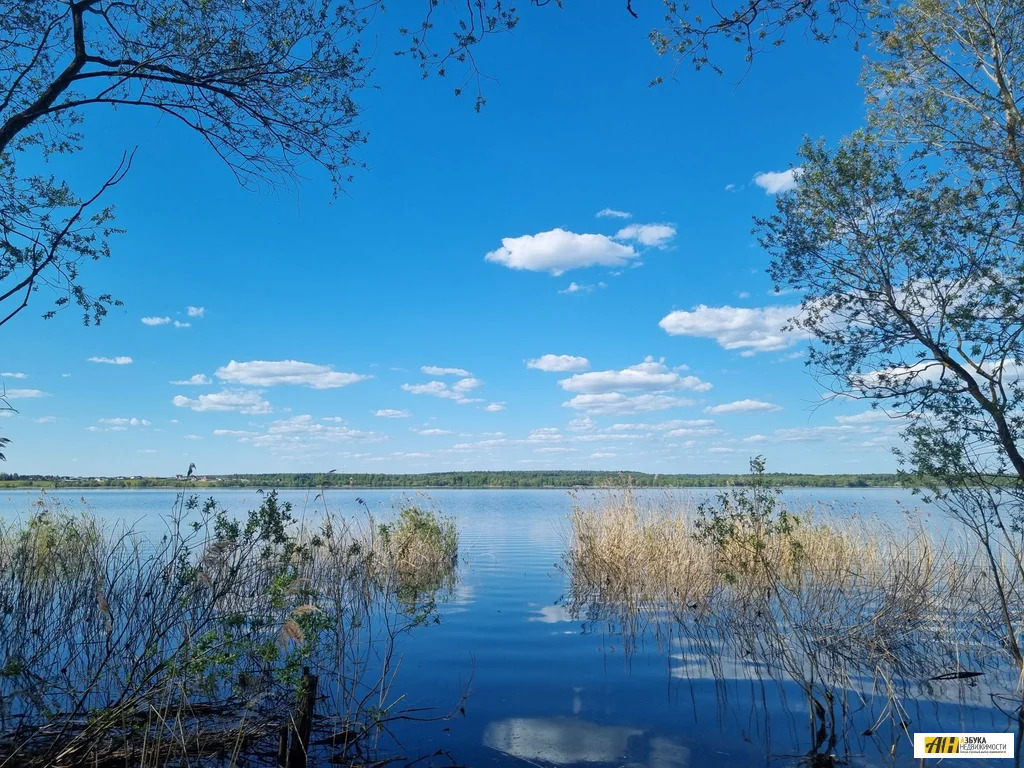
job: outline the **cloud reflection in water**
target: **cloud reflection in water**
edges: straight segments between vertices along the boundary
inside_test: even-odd
[[[588,764],[603,764],[636,768],[684,768],[689,765],[689,749],[663,737],[649,736],[643,729],[620,726],[607,726],[571,718],[557,717],[553,718],[513,718],[491,722],[486,728],[483,739],[485,745],[500,752],[525,760],[564,766]]]

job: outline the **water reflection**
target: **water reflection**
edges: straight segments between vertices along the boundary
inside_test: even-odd
[[[511,718],[493,722],[487,726],[483,739],[486,746],[519,759],[563,766],[590,764],[625,766],[629,768],[683,768],[690,765],[690,753],[687,748],[666,738],[635,727],[601,725],[584,720],[564,717],[549,718]]]
[[[571,611],[565,606],[556,604],[543,606],[537,609],[535,615],[528,617],[527,622],[554,623],[571,622],[575,620]]]
[[[999,644],[998,596],[975,563],[975,552],[935,543],[921,531],[891,536],[882,528],[848,531],[829,525],[773,529],[768,518],[743,519],[733,506],[718,523],[729,537],[711,542],[700,540],[700,523],[671,510],[643,510],[627,491],[604,508],[576,511],[566,569],[571,586],[563,607],[589,632],[612,638],[630,655],[652,647],[667,657],[668,676],[689,685],[696,713],[702,699],[719,718],[758,724],[765,751],[772,751],[772,729],[784,722],[796,751],[773,754],[791,764],[823,766],[908,756],[913,731],[987,730],[976,725],[987,719],[989,732],[1018,729],[1020,707],[994,709],[995,702],[1017,694],[1017,673]],[[1003,583],[1016,585],[1010,597],[1016,609],[1024,609],[1015,574],[1005,574]]]

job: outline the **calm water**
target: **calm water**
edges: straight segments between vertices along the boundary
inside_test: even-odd
[[[435,491],[428,494],[435,507],[459,521],[462,565],[460,586],[442,609],[442,624],[419,629],[402,641],[403,658],[394,689],[407,695],[401,705],[447,711],[469,690],[465,716],[445,722],[404,726],[398,731],[406,755],[448,750],[460,764],[472,766],[644,766],[648,768],[695,766],[796,765],[809,748],[807,703],[792,686],[756,685],[738,671],[742,663],[730,659],[717,681],[674,641],[648,638],[635,653],[624,655],[620,638],[604,622],[573,619],[561,603],[568,580],[561,568],[573,499],[564,491]],[[911,731],[957,730],[1001,732],[1008,729],[1006,716],[982,705],[988,697],[983,684],[971,690],[948,682],[935,699],[913,703],[907,713]],[[823,489],[787,492],[791,505],[819,504],[837,515],[879,516],[892,523],[934,515],[915,498],[902,490]],[[50,492],[73,509],[85,503],[102,518],[127,521],[140,530],[159,534],[176,497],[173,490]],[[905,739],[895,757],[888,754],[889,732],[870,737],[856,735],[874,720],[867,706],[847,745],[853,765],[916,765]],[[356,497],[381,510],[402,499],[402,492],[328,491],[327,502],[332,509],[356,512]],[[26,513],[39,493],[19,491],[0,494],[0,518]],[[237,512],[259,505],[259,495],[249,490],[213,492],[222,505]],[[322,503],[303,490],[280,493],[300,513]],[[692,501],[708,494],[696,491],[674,493]]]

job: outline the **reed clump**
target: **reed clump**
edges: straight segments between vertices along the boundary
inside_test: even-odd
[[[877,521],[818,519],[812,510],[794,512],[781,503],[778,490],[764,483],[763,463],[755,462],[747,485],[687,508],[665,496],[662,503],[628,489],[609,492],[600,503],[574,508],[567,559],[572,612],[609,621],[623,633],[622,645],[632,648],[651,622],[688,656],[703,659],[704,667],[720,675],[731,658],[733,674],[775,679],[799,687],[808,698],[814,747],[829,752],[849,710],[871,711],[903,728],[903,702],[940,681],[985,675],[996,688],[1017,683],[1000,645],[1000,595],[978,551],[961,540],[941,539],[912,524],[898,529]],[[1001,569],[1003,590],[1018,577],[1011,558]]]
[[[145,537],[123,526],[105,526],[91,518],[44,507],[22,521],[0,527],[0,764],[24,766],[215,764],[272,759],[281,727],[287,727],[302,686],[302,669],[309,666],[323,682],[315,725],[318,746],[335,765],[366,761],[368,745],[395,711],[391,690],[396,637],[434,614],[441,583],[454,584],[457,543],[453,525],[441,539],[416,538],[440,518],[423,513],[419,530],[402,527],[403,550],[449,570],[411,595],[406,588],[411,568],[404,555],[382,543],[381,529],[390,526],[367,513],[351,519],[327,510],[297,520],[289,505],[270,492],[256,510],[236,519],[214,502],[182,497],[162,538]]]

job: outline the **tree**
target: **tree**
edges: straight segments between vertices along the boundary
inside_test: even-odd
[[[1017,84],[1023,67],[1024,19],[1012,3],[950,0],[911,0],[896,11],[891,29],[879,34],[879,48],[886,56],[870,66],[867,75],[870,109],[868,127],[829,149],[821,142],[803,145],[797,189],[779,198],[777,215],[757,223],[763,244],[773,256],[769,271],[777,286],[803,291],[802,305],[791,326],[813,338],[808,364],[841,395],[865,399],[904,420],[905,447],[897,452],[903,465],[949,514],[968,527],[981,544],[1000,598],[1001,640],[1018,666],[1024,666],[1019,636],[1024,584],[1024,409],[1024,263],[1020,223],[1024,207],[1024,168],[1018,150],[1020,120]]]
[[[55,309],[73,304],[83,312],[85,323],[99,323],[115,300],[111,295],[88,293],[79,277],[83,263],[110,255],[109,239],[115,232],[112,207],[96,207],[100,197],[125,177],[133,155],[127,151],[104,182],[89,194],[78,193],[55,174],[27,173],[28,166],[79,150],[83,141],[84,110],[98,106],[150,109],[184,124],[207,144],[243,184],[279,183],[294,176],[299,165],[309,162],[325,170],[337,189],[359,163],[354,151],[366,138],[357,124],[357,93],[368,84],[367,56],[363,50],[363,33],[383,4],[376,0],[91,0],[20,0],[0,5],[0,307],[0,326],[18,314],[42,285],[56,291]],[[425,19],[408,34],[408,50],[426,73],[443,74],[450,63],[472,64],[468,49],[489,34],[513,27],[518,17],[499,0],[475,0],[454,18],[452,43],[439,53],[429,43],[436,3],[430,1]]]
[[[0,327],[24,310],[37,290],[45,286],[56,294],[45,318],[66,306],[77,307],[86,323],[100,323],[117,298],[87,289],[80,275],[87,262],[110,256],[110,238],[117,234],[113,208],[100,202],[131,170],[132,150],[113,163],[111,174],[88,193],[74,189],[56,173],[28,172],[42,161],[74,154],[85,140],[83,122],[86,111],[100,106],[152,110],[184,124],[211,148],[243,185],[280,182],[294,177],[299,166],[307,163],[324,169],[337,189],[360,164],[356,150],[367,138],[357,124],[359,92],[371,84],[364,37],[383,11],[383,0],[10,0],[0,3]],[[748,60],[763,46],[780,44],[788,28],[802,24],[818,39],[831,40],[844,28],[863,34],[875,0],[736,0],[733,8],[709,3],[706,17],[670,0],[663,0],[664,16],[649,34],[658,52],[701,67],[711,65],[710,46],[717,37],[741,42]],[[397,53],[410,57],[427,75],[446,76],[453,67],[460,71],[456,95],[475,82],[477,110],[485,103],[473,47],[491,35],[514,28],[520,16],[506,0],[423,0],[401,31],[407,45]],[[630,0],[622,0],[628,15],[639,18]],[[528,0],[530,5],[549,6],[552,0]],[[444,44],[434,46],[439,30]]]

